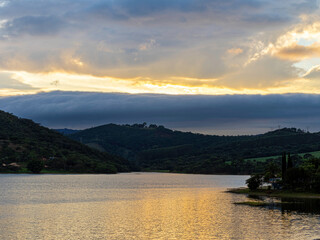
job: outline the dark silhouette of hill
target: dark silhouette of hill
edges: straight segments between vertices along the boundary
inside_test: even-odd
[[[0,171],[7,171],[5,167],[14,162],[23,167],[32,159],[39,159],[43,160],[47,170],[52,170],[68,172],[87,173],[91,173],[95,172],[102,173],[114,173],[118,171],[130,171],[129,162],[123,158],[113,156],[105,152],[103,153],[64,136],[57,132],[41,126],[35,123],[31,120],[19,118],[6,112],[0,111]]]
[[[77,132],[80,130],[68,129],[69,128],[66,128],[62,129],[52,129],[62,134],[62,135],[66,135],[64,136],[69,135]]]
[[[161,126],[141,124],[125,125],[108,124],[105,125],[80,131],[69,135],[69,137],[102,151],[106,151],[125,158],[136,165],[138,168],[154,170],[168,170],[178,172],[207,173],[249,173],[257,171],[263,167],[256,163],[251,163],[244,160],[248,158],[281,155],[282,152],[298,153],[316,151],[320,149],[320,138],[319,134],[313,133],[308,133],[298,129],[292,128],[284,128],[263,134],[250,136],[220,136],[197,134],[188,132],[174,131]]]

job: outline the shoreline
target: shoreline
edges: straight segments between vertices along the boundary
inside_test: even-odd
[[[84,172],[73,172],[49,170],[44,170],[39,173],[36,174],[109,174],[128,173],[133,173],[131,172],[140,173],[160,173],[177,174],[196,175],[205,175],[228,176],[251,176],[248,174],[237,174],[219,173],[210,174],[200,173],[195,173],[175,172],[171,172],[167,170],[152,170],[132,171],[126,172],[108,173],[104,173]],[[14,172],[14,171],[8,172],[0,172],[0,174],[35,174],[29,171],[19,170],[21,171]]]
[[[260,189],[253,191],[252,191],[247,188],[231,188],[233,189],[228,189],[225,192],[237,194],[243,194],[255,196],[262,196],[280,198],[295,198],[314,199],[320,199],[320,193],[304,192],[295,192],[287,190],[276,190]]]

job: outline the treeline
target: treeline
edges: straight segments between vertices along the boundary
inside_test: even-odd
[[[264,183],[272,184],[272,189],[277,189],[297,191],[301,191],[320,192],[320,159],[312,156],[306,155],[303,161],[297,162],[291,157],[290,153],[282,153],[281,164],[274,162],[270,162],[265,168],[264,172],[252,175],[247,181],[247,185],[251,190],[255,190],[260,187]]]
[[[286,154],[284,153],[282,157],[282,175],[283,187],[294,190],[313,191],[320,192],[320,158],[310,157],[305,161],[301,164],[295,164],[289,154],[286,160]]]
[[[268,162],[258,162],[244,160],[250,158],[280,155],[285,151],[289,151],[293,154],[320,150],[320,138],[319,134],[305,132],[299,129],[293,128],[285,128],[259,135],[249,136],[220,136],[197,134],[188,132],[174,131],[157,125],[142,123],[144,124],[122,125],[110,124],[88,129],[69,135],[69,137],[93,147],[125,158],[135,165],[135,169],[140,170],[168,170],[174,172],[201,173],[218,173],[241,174],[249,174],[254,172],[258,172],[265,168]]]

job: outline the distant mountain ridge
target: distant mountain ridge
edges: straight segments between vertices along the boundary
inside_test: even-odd
[[[120,157],[113,156],[107,153],[103,153],[64,136],[57,132],[41,126],[35,123],[31,120],[20,118],[0,110],[0,170],[4,171],[3,167],[14,162],[24,167],[31,158],[38,158],[44,161],[47,170],[81,173],[114,173],[120,171],[130,171],[130,167],[128,161]]]
[[[56,131],[60,133],[61,133],[61,134],[66,136],[80,131],[81,130],[78,130],[65,128],[63,129],[51,129]]]
[[[316,151],[320,150],[320,137],[318,133],[310,133],[294,128],[284,128],[258,135],[248,136],[221,136],[197,134],[188,132],[174,131],[161,126],[141,124],[125,125],[108,124],[80,131],[68,136],[71,138],[103,151],[107,151],[111,153],[128,159],[138,167],[142,169],[167,170],[179,172],[210,173],[248,173],[256,171],[260,166],[254,166],[242,160],[249,158],[281,155],[282,152],[298,153]]]

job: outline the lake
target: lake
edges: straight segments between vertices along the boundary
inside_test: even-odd
[[[228,188],[244,186],[247,176],[188,175],[184,174],[150,173],[127,173],[113,175],[14,175],[0,175],[0,239],[60,239],[139,239],[259,239],[315,239],[320,238],[320,215],[304,211],[277,208],[253,207],[232,203],[249,200],[246,196],[223,192]]]

